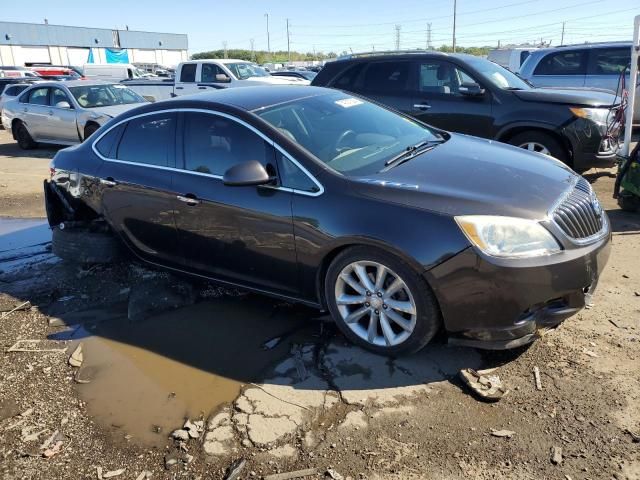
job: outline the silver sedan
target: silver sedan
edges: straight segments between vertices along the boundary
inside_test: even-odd
[[[2,124],[6,130],[10,130],[21,148],[26,149],[34,148],[40,143],[67,145],[78,144],[95,132],[99,127],[110,119],[132,108],[148,102],[142,97],[123,85],[103,82],[78,80],[59,82],[45,82],[34,84],[16,98],[5,103],[2,110]]]

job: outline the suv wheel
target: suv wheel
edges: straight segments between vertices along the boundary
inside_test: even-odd
[[[20,120],[15,127],[15,137],[18,144],[20,148],[24,150],[28,150],[33,149],[37,147],[37,143],[33,139],[25,126]]]
[[[429,342],[437,332],[441,323],[439,310],[434,296],[425,280],[407,264],[396,257],[380,250],[364,246],[350,248],[338,255],[328,269],[325,282],[325,293],[329,310],[341,331],[353,342],[373,352],[392,356],[416,352]]]
[[[526,131],[515,135],[510,139],[508,143],[524,149],[552,156],[566,164],[568,161],[568,153],[561,143],[552,136],[546,133],[538,131]]]

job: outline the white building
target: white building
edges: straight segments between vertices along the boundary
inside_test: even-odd
[[[159,33],[52,25],[8,22],[0,22],[0,66],[27,66],[34,63],[43,64],[81,66],[86,63],[136,63],[157,64],[170,67],[177,65],[180,61],[188,60],[188,39],[186,34]]]

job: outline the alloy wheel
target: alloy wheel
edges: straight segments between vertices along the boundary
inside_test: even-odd
[[[527,142],[517,146],[520,148],[535,152],[540,153],[547,155],[551,155],[550,150],[545,146],[544,145],[537,142]]]
[[[340,316],[349,329],[362,339],[370,344],[378,346],[396,346],[407,340],[416,328],[417,310],[413,295],[404,280],[396,273],[384,265],[373,261],[356,261],[344,267],[338,276],[335,286],[335,300]]]

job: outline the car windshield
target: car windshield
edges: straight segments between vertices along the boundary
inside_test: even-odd
[[[231,63],[225,64],[231,71],[237,79],[242,80],[252,77],[266,77],[271,75],[267,71],[255,64],[246,62],[241,63]]]
[[[353,97],[340,92],[336,92],[304,98],[254,111],[259,116],[334,170],[349,176],[369,175],[384,169],[388,161],[409,150],[414,146],[424,142],[437,142],[445,140],[435,131],[417,122],[359,98]]]
[[[143,97],[122,85],[112,84],[114,85],[92,85],[69,87],[70,91],[80,106],[84,108],[93,108],[146,102]]]
[[[473,57],[465,60],[488,81],[500,88],[510,90],[527,90],[532,88],[529,84],[515,74],[503,67],[488,60],[476,57]]]

